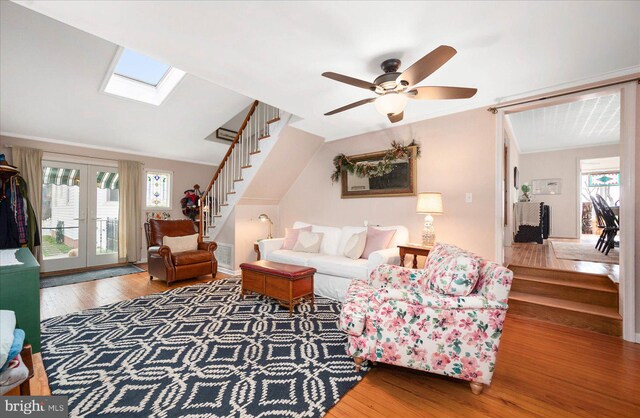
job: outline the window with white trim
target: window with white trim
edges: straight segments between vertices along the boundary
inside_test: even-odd
[[[149,170],[145,170],[145,186],[146,194],[145,205],[146,209],[171,209],[172,172],[159,170],[147,169]]]
[[[129,49],[120,48],[113,61],[102,88],[105,93],[158,106],[163,102],[179,83],[186,73],[174,67]]]

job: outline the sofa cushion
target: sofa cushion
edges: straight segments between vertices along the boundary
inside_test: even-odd
[[[400,225],[393,226],[383,226],[375,227],[381,230],[394,230],[396,231],[391,240],[387,248],[394,248],[398,246],[398,245],[402,245],[406,244],[409,240],[409,233],[408,229],[404,226]]]
[[[466,296],[470,294],[474,289],[478,281],[480,273],[480,259],[471,253],[454,246],[443,244],[437,244],[434,248],[433,254],[429,254],[425,271],[426,280],[424,280],[426,290],[448,295]]]
[[[268,254],[267,259],[268,261],[281,262],[279,263],[291,264],[301,266],[308,266],[308,260],[321,256],[321,254],[315,253],[311,253],[297,252],[290,250],[276,250]]]
[[[324,254],[333,255],[338,255],[338,246],[340,242],[341,234],[341,229],[336,227],[327,226],[313,225],[307,223],[296,221],[293,226],[295,229],[300,228],[311,225],[312,227],[312,232],[322,233],[324,234],[323,239],[321,244],[320,253]]]
[[[344,255],[349,258],[354,259],[359,259],[363,252],[366,244],[366,240],[367,232],[363,231],[352,235],[347,242],[344,251]]]
[[[322,256],[309,259],[308,266],[316,268],[317,272],[323,274],[367,280],[367,259],[358,259],[354,260],[344,256],[340,256],[320,255]]]
[[[197,263],[210,262],[211,260],[211,254],[209,251],[201,250],[193,250],[191,251],[185,251],[176,253],[172,253],[172,260],[175,266],[197,264]]]
[[[187,251],[192,251],[197,249],[198,245],[198,234],[191,234],[193,235],[177,236],[174,237],[165,235],[162,240],[162,244],[169,247],[171,251],[177,253]]]
[[[361,257],[367,259],[371,253],[377,251],[382,250],[388,248],[394,234],[396,233],[396,229],[389,229],[385,230],[377,228],[372,227],[368,227],[367,231],[366,244],[364,250]]]
[[[348,240],[355,234],[360,233],[367,230],[367,227],[364,226],[360,227],[349,226],[341,227],[341,234],[338,249],[337,255],[344,254],[346,245]]]
[[[323,233],[311,232],[303,230],[299,232],[297,240],[292,250],[298,252],[315,253],[319,253],[320,251],[321,244],[323,240]]]
[[[283,244],[281,249],[288,250],[292,250],[296,243],[297,242],[300,231],[304,230],[307,231],[311,231],[311,225],[305,227],[299,228],[285,228],[285,235]]]

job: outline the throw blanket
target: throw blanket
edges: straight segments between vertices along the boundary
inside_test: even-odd
[[[540,210],[541,206],[539,202],[517,202],[514,209],[515,223],[516,226],[526,225],[535,226],[539,226],[541,217]]]

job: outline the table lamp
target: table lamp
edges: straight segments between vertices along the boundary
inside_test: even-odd
[[[432,246],[435,242],[435,230],[433,226],[433,214],[443,214],[442,194],[438,192],[423,192],[418,194],[418,198],[416,212],[420,214],[426,214],[424,218],[424,223],[422,235],[422,243],[426,246]]]
[[[269,215],[264,214],[260,214],[258,218],[261,222],[269,222],[269,232],[267,238],[268,239],[272,239],[272,233],[271,228],[273,224],[273,223],[268,216]]]

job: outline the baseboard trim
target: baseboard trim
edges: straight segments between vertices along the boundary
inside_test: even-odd
[[[636,335],[635,342],[640,344],[640,333],[636,333]]]
[[[241,270],[234,270],[232,269],[219,266],[218,267],[218,271],[221,273],[228,275],[237,276],[241,275]]]

